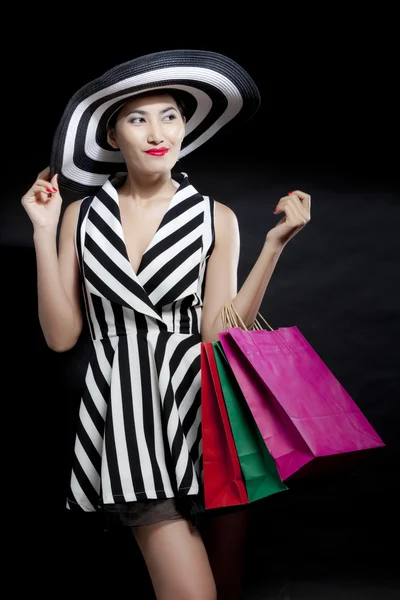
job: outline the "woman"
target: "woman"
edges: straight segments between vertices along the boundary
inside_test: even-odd
[[[239,257],[239,229],[235,213],[227,206],[197,192],[184,173],[171,174],[179,158],[197,148],[225,125],[251,117],[259,105],[258,89],[246,72],[231,59],[208,51],[177,51],[156,53],[115,67],[77,92],[68,105],[55,135],[50,168],[43,171],[21,201],[33,224],[37,259],[39,320],[48,346],[59,353],[75,346],[86,316],[93,343],[82,396],[67,506],[70,510],[103,511],[111,525],[131,526],[148,568],[157,598],[191,599],[240,598],[246,512],[214,511],[210,527],[198,519],[198,510],[203,519],[200,383],[200,342],[217,340],[222,329],[221,309],[231,299],[246,325],[253,323],[282,249],[310,220],[310,196],[300,190],[281,197],[274,212],[284,216],[267,235],[260,255],[241,289],[237,291],[237,269]],[[58,251],[55,243],[62,202],[59,186],[82,194],[85,198],[70,203],[62,216]]]

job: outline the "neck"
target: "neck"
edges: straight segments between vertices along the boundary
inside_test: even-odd
[[[176,188],[172,181],[171,173],[170,171],[160,174],[149,174],[133,172],[128,167],[128,174],[125,181],[119,189],[119,194],[122,196],[128,197],[135,201],[147,201],[154,200],[158,198],[170,195],[175,192]]]

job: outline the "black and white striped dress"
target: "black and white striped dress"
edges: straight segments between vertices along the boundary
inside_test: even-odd
[[[80,405],[67,508],[94,512],[100,505],[198,494],[203,479],[201,430],[200,357],[200,329],[207,261],[214,247],[214,200],[195,191],[184,172],[173,178],[177,189],[157,230],[146,250],[136,274],[129,260],[121,222],[117,190],[109,179],[96,195],[85,198],[81,203],[76,232],[76,249],[83,282],[82,288],[93,346],[89,361]]]

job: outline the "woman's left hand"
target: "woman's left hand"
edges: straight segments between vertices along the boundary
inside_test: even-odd
[[[311,218],[311,196],[308,194],[299,190],[296,190],[281,198],[276,207],[274,214],[284,213],[283,217],[274,228],[269,231],[266,237],[266,241],[281,246],[283,246],[308,224]]]

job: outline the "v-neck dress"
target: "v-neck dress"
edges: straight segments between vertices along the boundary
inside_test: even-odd
[[[201,426],[200,330],[207,262],[214,247],[214,200],[197,192],[184,172],[174,175],[175,192],[156,232],[143,254],[137,273],[131,265],[122,228],[117,189],[109,179],[97,193],[82,200],[78,217],[75,241],[82,282],[82,290],[92,343],[79,410],[67,504],[67,509],[92,512],[106,505],[156,499],[177,498],[199,494],[203,481]]]

